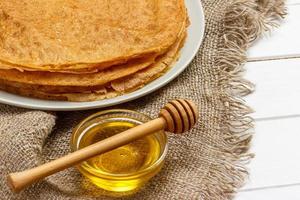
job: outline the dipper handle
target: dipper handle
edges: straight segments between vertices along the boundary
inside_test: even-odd
[[[58,172],[91,158],[127,144],[142,137],[156,132],[161,130],[165,130],[176,133],[181,133],[191,129],[198,119],[198,111],[196,106],[191,102],[187,100],[175,100],[167,104],[160,112],[160,117],[141,125],[132,128],[84,148],[53,161],[44,164],[37,167],[20,172],[12,173],[8,175],[8,181],[13,191],[18,192],[37,181]]]

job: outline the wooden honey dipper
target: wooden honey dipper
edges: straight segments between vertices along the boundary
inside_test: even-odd
[[[89,159],[98,155],[109,151],[129,143],[140,138],[158,131],[163,130],[174,133],[182,133],[188,131],[194,126],[198,119],[198,110],[195,104],[188,100],[179,99],[169,102],[160,112],[159,117],[146,123],[142,124],[110,137],[86,147],[53,161],[49,162],[37,167],[20,172],[12,173],[8,175],[8,182],[14,192],[18,192],[30,185],[39,180]]]

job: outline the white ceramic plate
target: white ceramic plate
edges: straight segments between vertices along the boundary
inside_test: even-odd
[[[184,71],[185,68],[187,67],[194,57],[199,49],[203,38],[205,26],[204,14],[200,0],[186,0],[186,4],[188,11],[191,23],[188,30],[188,36],[184,47],[183,48],[179,59],[169,71],[161,77],[150,83],[144,87],[136,91],[120,96],[114,98],[91,102],[72,102],[56,101],[42,100],[33,98],[23,97],[18,95],[12,94],[6,92],[0,91],[0,102],[2,103],[20,107],[35,109],[46,110],[63,111],[84,110],[96,108],[101,108],[110,106],[122,103],[139,98],[148,94],[166,85]]]

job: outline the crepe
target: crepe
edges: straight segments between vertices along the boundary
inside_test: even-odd
[[[165,52],[176,40],[187,18],[184,0],[91,0],[87,1],[81,0],[71,0],[67,1],[55,0],[47,1],[49,0],[0,0],[0,16],[1,20],[0,33],[0,60],[3,65],[8,67],[15,66],[22,70],[55,71],[59,72],[74,71],[91,71],[126,62],[134,58],[143,57],[152,53],[161,54]]]
[[[58,70],[54,69],[36,69],[25,66],[22,66],[5,62],[0,60],[0,69],[13,69],[17,70],[21,72],[27,72],[25,71],[34,72],[36,71],[41,72],[56,72],[70,74],[84,74],[95,73],[109,68],[115,66],[125,64],[132,61],[133,60],[144,60],[150,57],[154,57],[159,55],[160,53],[162,54],[164,53],[163,51],[159,53],[153,53],[149,54],[141,55],[139,57],[128,60],[119,60],[114,62],[114,61],[109,62],[100,64],[75,64],[71,66],[76,67],[81,67],[78,69],[74,70],[66,68]]]
[[[183,44],[186,34],[185,32],[181,37],[165,55],[160,57],[156,62],[148,67],[133,74],[124,78],[113,81],[109,85],[101,86],[93,91],[87,91],[84,93],[62,93],[58,94],[46,92],[38,88],[31,88],[36,86],[32,85],[26,86],[22,84],[14,82],[5,81],[1,83],[0,79],[0,89],[10,92],[26,96],[53,100],[76,101],[78,102],[83,101],[92,101],[115,97],[122,94],[126,92],[135,90],[141,87],[160,76],[174,63],[178,57],[179,51]]]
[[[156,57],[153,56],[148,58],[142,59],[137,59],[125,64],[113,67],[96,73],[82,74],[71,74],[52,72],[29,72],[27,71],[21,72],[18,70],[10,69],[12,70],[6,70],[0,69],[0,79],[19,83],[26,84],[45,86],[54,86],[58,87],[63,86],[73,86],[88,87],[98,85],[103,85],[113,80],[129,75],[138,71],[154,63]]]

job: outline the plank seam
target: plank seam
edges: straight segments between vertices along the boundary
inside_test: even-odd
[[[256,122],[267,121],[272,121],[285,119],[300,118],[300,114],[296,114],[294,115],[278,116],[269,117],[255,118],[254,118]]]
[[[266,61],[279,60],[294,59],[298,59],[300,58],[300,54],[296,54],[292,55],[288,55],[280,56],[276,56],[260,57],[256,57],[250,58],[246,61],[249,62],[255,62]]]
[[[291,184],[276,185],[272,186],[259,187],[255,188],[243,189],[238,192],[250,192],[264,190],[276,189],[281,188],[295,187],[300,186],[300,183],[293,183]]]

